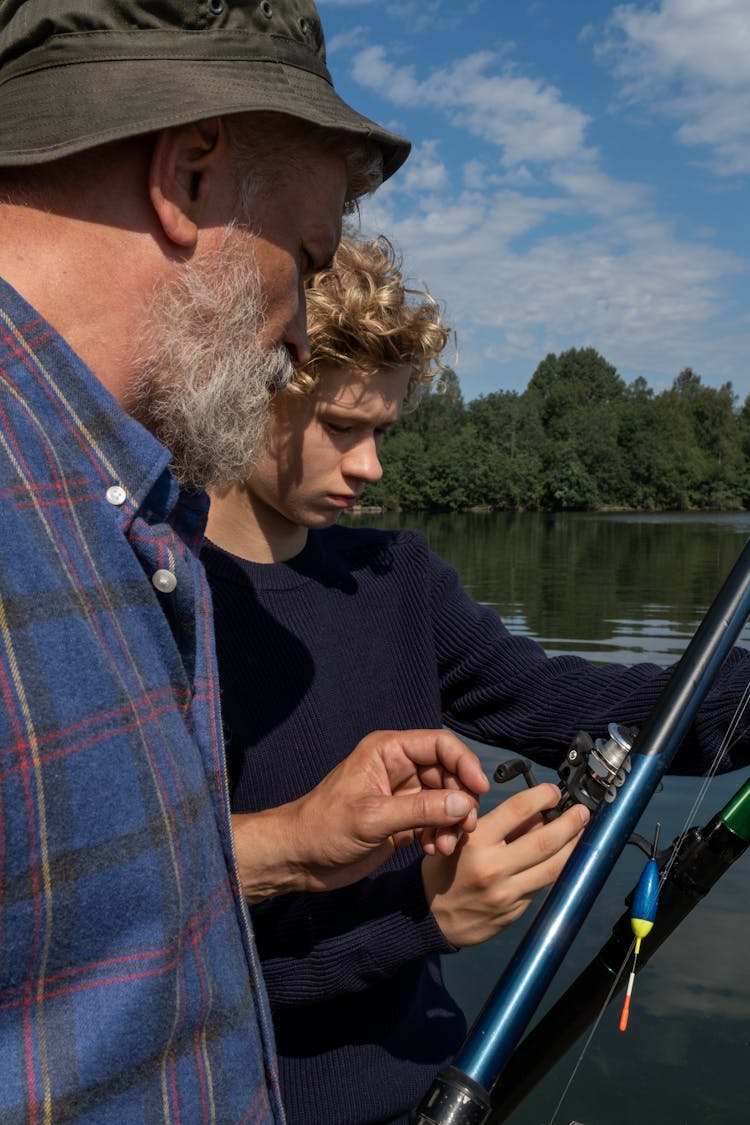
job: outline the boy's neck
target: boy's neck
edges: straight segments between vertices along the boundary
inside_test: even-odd
[[[305,548],[308,533],[307,528],[290,522],[273,509],[269,508],[244,489],[234,488],[225,493],[212,495],[206,533],[207,538],[218,546],[241,558],[258,563],[274,563],[286,561],[297,556]]]

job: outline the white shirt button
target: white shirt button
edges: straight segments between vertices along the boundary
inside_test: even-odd
[[[123,504],[127,498],[126,490],[121,485],[111,485],[106,492],[106,498],[109,503],[114,506],[119,506]]]
[[[156,590],[162,593],[170,593],[175,590],[177,583],[176,577],[171,571],[164,569],[159,569],[154,572],[151,580],[153,585]]]

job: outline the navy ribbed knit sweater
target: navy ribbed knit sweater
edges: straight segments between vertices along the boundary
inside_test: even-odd
[[[370,730],[449,726],[461,735],[523,753],[556,766],[577,730],[604,735],[609,721],[638,724],[658,695],[668,673],[652,665],[598,667],[573,657],[548,658],[534,641],[510,634],[494,610],[474,603],[459,585],[455,571],[431,553],[420,533],[334,528],[310,534],[304,552],[288,563],[263,565],[246,562],[206,544],[203,556],[212,589],[232,802],[235,811],[253,811],[287,802],[312,789]],[[290,1125],[361,1125],[378,1122],[405,1122],[440,1066],[458,1048],[465,1030],[462,1014],[443,986],[439,954],[453,951],[425,905],[417,847],[398,852],[382,868],[353,887],[326,894],[287,894],[253,908],[252,914],[275,1024],[283,1096]],[[750,672],[750,654],[736,649],[704,707],[680,765],[685,772],[699,771],[712,757]],[[747,741],[733,748],[733,766],[748,761]]]

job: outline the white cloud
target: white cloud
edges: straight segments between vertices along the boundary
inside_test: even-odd
[[[741,341],[723,328],[725,286],[744,266],[733,255],[700,242],[680,241],[668,222],[642,211],[591,221],[586,214],[577,214],[570,200],[503,191],[495,194],[463,193],[455,198],[434,196],[405,210],[401,199],[378,193],[362,207],[364,229],[389,232],[404,252],[407,270],[425,278],[434,295],[446,305],[448,320],[472,349],[461,348],[465,365],[458,372],[469,388],[472,377],[496,369],[495,387],[509,386],[508,376],[499,365],[511,365],[525,372],[517,384],[521,390],[544,354],[574,346],[594,346],[621,370],[647,374],[653,386],[668,385],[684,365],[731,379]],[[549,220],[563,216],[579,228],[568,233],[544,233]]]
[[[407,163],[401,175],[400,186],[409,192],[432,192],[446,186],[448,177],[446,166],[439,158],[438,153],[439,144],[435,141],[425,141],[420,145],[414,147]]]
[[[579,160],[573,163],[557,165],[550,170],[550,180],[577,200],[579,206],[585,207],[591,215],[613,215],[643,204],[646,194],[645,188],[641,185],[617,180],[606,174],[593,161]]]
[[[529,188],[535,183],[535,179],[527,165],[521,164],[501,174],[489,171],[485,163],[478,159],[472,159],[465,163],[463,169],[463,181],[466,188],[472,190],[485,190],[494,186],[500,186],[504,185]]]
[[[386,9],[390,17],[399,19],[412,32],[419,34],[436,30],[456,27],[460,22],[460,15],[452,5],[445,6],[441,0],[400,0],[395,4],[388,4]]]
[[[353,26],[345,32],[336,34],[326,39],[326,52],[328,61],[334,56],[362,46],[362,44],[367,42],[369,33],[366,26]]]
[[[539,80],[516,74],[508,63],[496,70],[500,57],[490,52],[477,52],[433,72],[424,80],[417,79],[413,66],[397,66],[388,60],[383,46],[372,46],[358,53],[353,61],[352,73],[355,80],[399,105],[412,109],[427,108],[442,110],[452,125],[500,148],[502,164],[511,166],[525,162],[546,163],[571,157],[584,151],[583,135],[589,119],[582,111],[565,103],[556,88]]]
[[[397,107],[416,127],[404,131],[432,138],[418,143],[409,165],[361,207],[364,229],[389,234],[404,252],[407,270],[424,280],[446,308],[447,322],[456,328],[461,348],[458,370],[468,396],[495,387],[523,388],[543,355],[575,346],[594,346],[628,378],[642,373],[658,391],[687,365],[718,381],[743,379],[746,333],[729,298],[732,284],[748,267],[739,256],[711,245],[704,231],[685,238],[670,220],[659,215],[656,188],[615,178],[602,167],[602,155],[587,139],[590,116],[565,100],[556,86],[518,71],[504,54],[479,51],[422,74],[415,66],[394,62],[382,46],[370,46],[351,57],[353,78]],[[631,97],[653,98],[661,64],[634,47],[636,27],[654,51],[663,24],[629,23],[630,17],[646,19],[679,9],[708,10],[702,0],[663,0],[658,7],[619,6],[618,72]],[[726,92],[717,87],[679,121],[684,143],[693,143],[709,129],[714,149],[737,166],[742,151],[741,114],[728,112]],[[680,61],[681,105],[688,107],[687,62],[691,56],[686,35],[680,48],[668,47]],[[464,159],[455,159],[454,135],[471,142],[460,146]],[[673,90],[670,113],[679,104]]]
[[[633,3],[616,6],[611,18],[612,28],[623,31],[634,77],[640,72],[649,77],[656,73],[666,73],[691,79],[697,79],[722,87],[745,88],[748,83],[748,54],[750,50],[750,17],[746,0],[662,0],[654,6],[642,9]]]
[[[655,109],[677,123],[676,138],[686,145],[706,146],[713,154],[711,163],[715,172],[722,175],[750,173],[750,7],[746,0],[664,0],[645,8],[629,2],[614,8],[599,55],[604,60],[612,59],[623,97]]]

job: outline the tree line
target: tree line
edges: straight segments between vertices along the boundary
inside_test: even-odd
[[[750,395],[741,406],[729,381],[719,388],[707,387],[690,367],[680,372],[669,389],[656,395],[641,376],[628,384],[594,348],[572,349],[541,361],[524,392],[496,391],[465,403],[455,371],[447,368],[439,384],[387,434],[382,449],[383,479],[365,490],[361,503],[391,510],[453,511],[475,508],[542,511],[630,508],[640,510],[728,509],[750,507]]]

